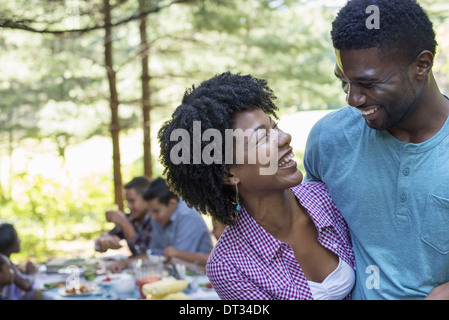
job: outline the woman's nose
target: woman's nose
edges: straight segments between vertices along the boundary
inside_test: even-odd
[[[279,148],[281,149],[283,146],[288,145],[291,143],[292,137],[290,134],[286,133],[281,130],[278,130],[278,138]]]

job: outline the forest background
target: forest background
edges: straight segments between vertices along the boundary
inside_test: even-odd
[[[111,206],[124,208],[123,185],[135,176],[159,177],[163,170],[158,161],[157,131],[181,100],[186,88],[224,71],[247,74],[266,79],[278,98],[282,128],[293,135],[297,160],[301,162],[305,140],[312,124],[324,114],[345,105],[345,97],[334,74],[335,59],[329,33],[332,21],[345,0],[37,0],[0,1],[0,217],[0,221],[14,224],[19,234],[22,250],[14,259],[41,262],[53,257],[71,257],[93,255],[93,239],[112,226],[105,221],[104,211]],[[433,20],[439,45],[434,70],[442,91],[449,94],[449,5],[443,0],[419,0]]]

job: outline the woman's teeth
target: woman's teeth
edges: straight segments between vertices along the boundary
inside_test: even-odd
[[[291,165],[293,162],[292,158],[293,160],[294,155],[295,154],[291,153],[290,154],[283,158],[281,162],[280,160],[278,167],[283,167]]]

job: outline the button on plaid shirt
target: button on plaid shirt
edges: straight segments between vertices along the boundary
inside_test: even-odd
[[[306,278],[300,266],[296,260],[291,246],[275,238],[266,231],[242,208],[236,221],[233,225],[227,227],[211,254],[206,269],[211,283],[221,299],[246,300],[285,300],[289,299],[308,300],[313,299],[311,291]],[[355,262],[348,227],[329,195],[323,182],[305,182],[291,189],[301,204],[306,208],[318,231],[318,242],[323,246],[333,252],[354,268]],[[344,299],[350,299],[349,295]]]

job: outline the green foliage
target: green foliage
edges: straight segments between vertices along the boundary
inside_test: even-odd
[[[35,261],[43,261],[54,255],[62,256],[66,255],[63,248],[55,246],[58,242],[66,240],[73,241],[81,239],[90,240],[101,232],[105,231],[105,223],[104,212],[108,205],[112,205],[110,182],[106,177],[97,176],[80,182],[80,186],[76,187],[68,180],[62,182],[40,176],[41,175],[32,176],[25,172],[17,175],[13,180],[16,192],[10,200],[3,199],[1,204],[2,210],[0,221],[14,224],[21,240],[21,254],[14,256],[18,259],[31,256]]]

